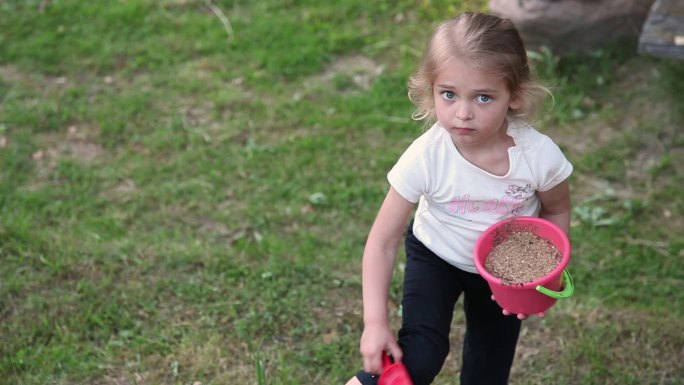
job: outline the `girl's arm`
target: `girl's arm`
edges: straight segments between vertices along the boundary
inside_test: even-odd
[[[404,233],[408,218],[415,205],[402,197],[394,188],[390,188],[381,207],[369,234],[364,251],[362,269],[363,302],[364,316],[364,330],[360,344],[360,351],[364,360],[364,371],[372,373],[379,373],[382,367],[381,360],[382,351],[388,351],[396,361],[400,360],[402,354],[395,337],[389,326],[387,303],[388,299],[388,293],[398,249]]]
[[[570,224],[571,201],[570,197],[569,184],[567,180],[566,180],[547,191],[537,193],[541,201],[541,210],[539,216],[552,222],[562,229],[569,236]]]

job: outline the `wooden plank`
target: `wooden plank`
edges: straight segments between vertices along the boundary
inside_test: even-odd
[[[677,58],[684,60],[684,1],[680,0],[656,0],[651,7],[649,14],[643,26],[639,41],[638,49],[640,53],[650,54],[658,56]]]

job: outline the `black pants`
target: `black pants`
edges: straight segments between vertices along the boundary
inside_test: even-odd
[[[504,316],[500,307],[490,298],[491,292],[486,282],[480,275],[463,271],[449,264],[433,253],[415,238],[409,227],[405,242],[407,259],[403,289],[402,310],[402,327],[399,332],[398,341],[404,355],[402,361],[406,366],[415,385],[429,385],[440,371],[449,352],[449,334],[455,303],[463,292],[466,326],[463,349],[463,359],[460,380],[462,385],[507,385],[521,324],[515,316]],[[377,377],[361,371],[357,377],[363,385],[376,385]]]

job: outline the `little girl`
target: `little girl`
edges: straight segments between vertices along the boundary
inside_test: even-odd
[[[370,231],[364,252],[362,267],[364,330],[359,344],[365,367],[346,385],[377,384],[383,351],[405,365],[415,385],[430,384],[441,369],[449,351],[449,334],[455,303],[463,292],[466,324],[460,380],[462,385],[507,384],[522,320],[527,314],[510,315],[493,301],[486,281],[477,273],[472,256],[475,241],[484,230],[497,221],[514,216],[539,216],[551,221],[568,233],[570,218],[570,195],[567,179],[573,170],[571,165],[554,142],[524,122],[547,90],[532,80],[523,42],[511,21],[486,14],[467,12],[441,24],[433,33],[421,63],[409,80],[409,97],[418,109],[413,117],[435,124],[411,144],[388,174],[389,190]],[[388,323],[388,292],[398,247],[404,237],[407,260],[403,287],[402,324],[397,340]],[[404,236],[409,215],[418,204],[412,223]]]

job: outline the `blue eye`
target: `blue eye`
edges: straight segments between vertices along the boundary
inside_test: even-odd
[[[454,92],[452,91],[442,91],[441,94],[442,98],[446,100],[453,100],[456,96]]]
[[[477,101],[481,103],[488,103],[492,101],[493,100],[490,96],[486,95],[480,95],[477,97]]]

